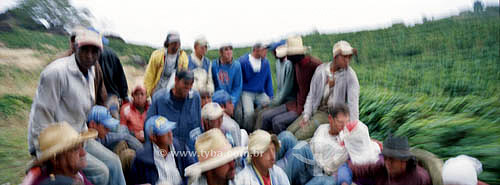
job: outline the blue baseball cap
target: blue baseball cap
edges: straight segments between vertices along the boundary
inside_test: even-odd
[[[104,125],[107,128],[113,131],[117,129],[120,123],[119,120],[113,118],[110,113],[108,109],[106,107],[98,105],[94,106],[93,106],[88,116],[88,118],[87,122],[89,122],[94,121],[95,123]]]
[[[224,105],[229,101],[231,101],[231,96],[224,90],[217,90],[213,95],[212,97],[212,101],[219,104],[220,105]]]
[[[176,122],[169,121],[168,119],[162,116],[153,116],[147,120],[145,125],[150,132],[148,132],[148,134],[152,132],[154,135],[158,135],[159,136],[164,135],[176,128]]]
[[[286,44],[286,40],[280,40],[282,41],[271,43],[268,47],[268,49],[271,51],[273,51],[278,47],[282,45]]]

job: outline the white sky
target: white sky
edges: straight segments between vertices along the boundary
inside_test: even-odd
[[[238,46],[250,45],[258,41],[269,42],[285,38],[289,35],[307,33],[315,29],[322,33],[329,33],[346,32],[387,27],[394,22],[403,22],[407,24],[421,23],[423,16],[439,18],[457,14],[462,10],[471,9],[475,0],[304,0],[300,1],[290,0],[251,0],[247,1],[233,0],[217,0],[213,1],[203,0],[179,0],[175,1],[163,0],[71,0],[76,7],[87,7],[95,17],[94,26],[102,32],[110,32],[118,34],[128,42],[150,45],[154,47],[161,47],[166,36],[169,31],[179,31],[183,48],[191,48],[195,38],[203,34],[213,48],[223,43],[232,43]],[[0,0],[0,12],[19,0]],[[499,0],[482,0],[489,5],[499,5]]]

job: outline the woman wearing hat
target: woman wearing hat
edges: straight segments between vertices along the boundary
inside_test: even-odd
[[[42,131],[39,136],[40,153],[37,157],[35,164],[42,166],[42,175],[35,180],[33,184],[37,185],[42,182],[46,183],[48,181],[55,181],[61,178],[65,178],[70,177],[75,182],[79,182],[86,185],[90,185],[92,184],[81,171],[87,164],[86,159],[86,152],[83,146],[85,141],[97,137],[97,132],[94,130],[90,130],[79,134],[76,130],[71,127],[67,122],[61,122],[63,123],[53,124]]]

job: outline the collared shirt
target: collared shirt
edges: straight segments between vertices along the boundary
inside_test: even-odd
[[[204,56],[200,59],[198,58],[194,52],[191,54],[191,58],[194,63],[196,66],[195,68],[203,67],[203,60]]]
[[[129,130],[137,136],[139,132],[143,131],[144,127],[145,120],[147,115],[147,111],[149,107],[149,102],[147,102],[144,110],[142,113],[137,109],[136,108],[132,102],[122,106],[120,116],[120,124],[123,125],[127,126]]]
[[[254,72],[258,73],[259,72],[260,72],[261,67],[261,63],[262,63],[260,58],[257,58],[253,57],[250,53],[249,55],[249,61],[252,68]]]
[[[202,176],[194,180],[191,184],[192,185],[208,185],[208,183],[205,176],[203,174]],[[228,180],[228,183],[226,184],[231,185],[236,185],[237,183],[236,184],[234,179],[232,180]],[[237,184],[239,185],[239,183]]]
[[[341,143],[341,138],[337,135],[331,135],[329,132],[330,128],[330,124],[321,124],[317,129],[313,137],[310,142],[311,149],[314,157],[319,166],[323,172],[327,175],[332,175],[341,165],[345,163],[348,157],[348,154],[345,148]]]
[[[153,155],[155,163],[155,165],[158,171],[158,179],[157,184],[161,184],[163,182],[168,182],[173,185],[181,185],[182,183],[182,179],[176,165],[174,157],[175,149],[173,145],[170,145],[170,152],[166,155],[168,156],[163,157],[162,153],[166,151],[161,150],[154,142],[153,144]]]
[[[61,58],[49,64],[41,73],[37,91],[34,98],[29,118],[28,139],[29,150],[32,151],[38,150],[38,136],[41,131],[53,123],[65,121],[71,125],[77,132],[87,131],[87,114],[95,103],[95,87],[94,85],[95,71],[94,65],[89,69],[87,79],[79,69],[74,54],[68,57]]]

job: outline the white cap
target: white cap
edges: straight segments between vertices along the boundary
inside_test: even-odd
[[[223,110],[218,103],[210,102],[203,106],[201,113],[202,119],[204,120],[208,119],[209,120],[215,120],[221,117],[222,116],[224,111]]]

